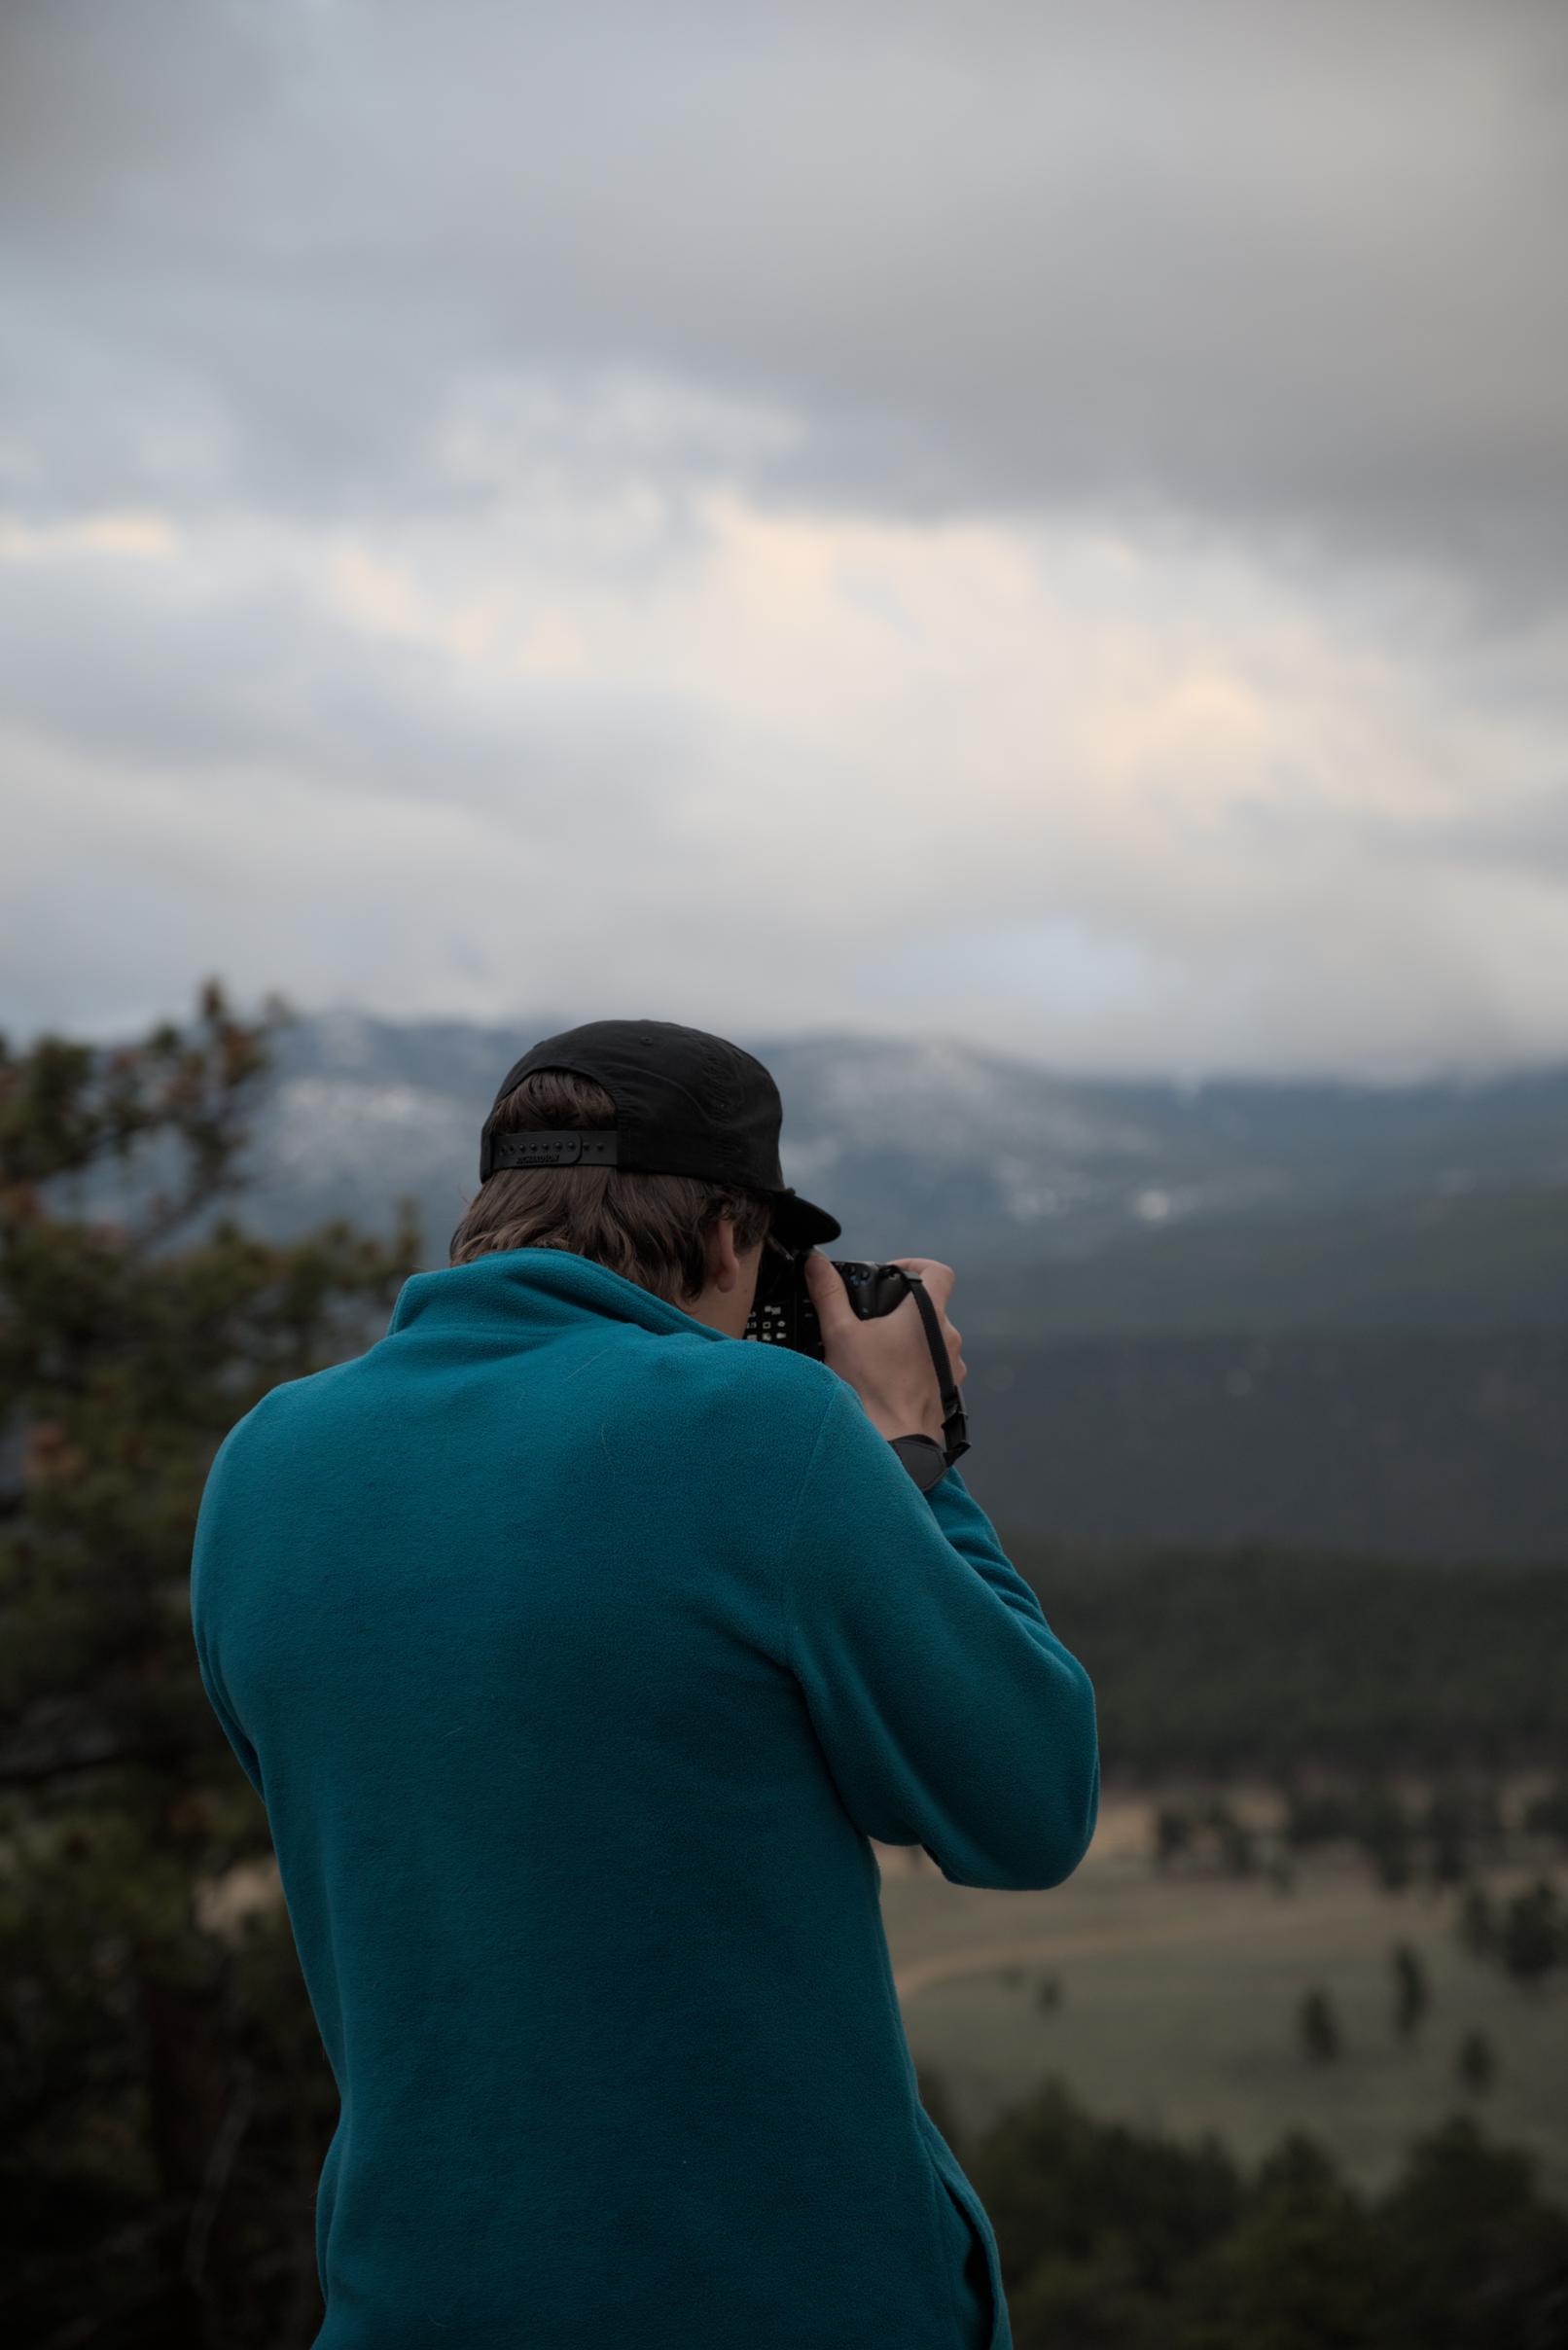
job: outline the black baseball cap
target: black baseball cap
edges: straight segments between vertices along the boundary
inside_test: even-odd
[[[773,1078],[760,1061],[733,1044],[700,1029],[653,1019],[594,1020],[540,1041],[516,1063],[503,1080],[481,1132],[480,1183],[500,1169],[582,1164],[697,1176],[761,1193],[773,1202],[772,1235],[789,1248],[806,1248],[840,1237],[839,1221],[785,1185],[778,1147],[783,1104]],[[527,1074],[544,1069],[565,1070],[594,1080],[610,1094],[616,1109],[615,1126],[598,1130],[535,1129],[495,1134],[492,1125],[499,1103]]]

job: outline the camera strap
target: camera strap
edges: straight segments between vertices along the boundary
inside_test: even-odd
[[[949,1467],[970,1448],[966,1421],[937,1310],[921,1275],[901,1267],[922,1316],[936,1372],[944,1416],[944,1468]]]

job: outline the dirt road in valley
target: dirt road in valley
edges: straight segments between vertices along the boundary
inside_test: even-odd
[[[895,1987],[901,2002],[946,1981],[1032,1963],[1065,1963],[1081,1957],[1093,1957],[1191,1943],[1216,1943],[1232,1934],[1245,1941],[1300,1935],[1300,1912],[1283,1900],[1276,1910],[1250,1905],[1228,1912],[1217,1904],[1151,1927],[1145,1920],[1119,1927],[1069,1929],[970,1945],[894,1965]],[[1354,1886],[1345,1893],[1347,1907],[1364,1906],[1364,1895]]]

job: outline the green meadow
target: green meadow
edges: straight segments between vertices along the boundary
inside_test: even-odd
[[[1464,1949],[1455,1929],[1460,1895],[1426,1885],[1383,1892],[1363,1861],[1340,1855],[1299,1860],[1290,1890],[1262,1877],[1162,1876],[1149,1857],[1146,1806],[1108,1804],[1094,1847],[1070,1882],[1045,1893],[1000,1893],[949,1885],[923,1854],[879,1847],[883,1914],[908,2038],[923,2079],[934,2072],[960,2132],[983,2129],[1038,2082],[1056,2074],[1096,2116],[1190,2139],[1213,2130],[1243,2159],[1260,2156],[1292,2128],[1317,2135],[1356,2182],[1375,2190],[1390,2180],[1410,2138],[1468,2107],[1495,2136],[1535,2153],[1545,2191],[1568,2198],[1568,1976],[1559,1968],[1529,1988]],[[1392,1948],[1400,1941],[1415,1948],[1431,1989],[1431,2007],[1408,2044],[1395,2036]],[[1329,1993],[1341,2029],[1340,2054],[1314,2064],[1299,2042],[1298,2008],[1312,1988]],[[1474,2028],[1486,2034],[1497,2061],[1492,2086],[1479,2094],[1462,2087],[1455,2070],[1460,2039]],[[1550,1866],[1498,1868],[1480,1880],[1499,1894],[1554,1871]]]

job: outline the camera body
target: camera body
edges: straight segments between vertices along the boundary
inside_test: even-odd
[[[765,1249],[754,1304],[744,1334],[747,1338],[787,1346],[821,1360],[824,1354],[820,1325],[806,1282],[804,1267],[808,1250],[786,1250],[775,1244]],[[909,1278],[899,1266],[854,1261],[829,1260],[843,1280],[852,1309],[863,1320],[890,1312],[911,1289]]]
[[[969,1447],[966,1420],[935,1306],[920,1277],[891,1264],[828,1260],[842,1280],[853,1312],[863,1321],[892,1312],[906,1296],[913,1296],[923,1322],[942,1403],[944,1441],[914,1432],[892,1440],[893,1447],[920,1489],[927,1490]],[[770,1240],[765,1246],[753,1307],[743,1334],[746,1338],[784,1345],[822,1361],[825,1357],[820,1324],[805,1279],[805,1261],[812,1251],[788,1249]]]

